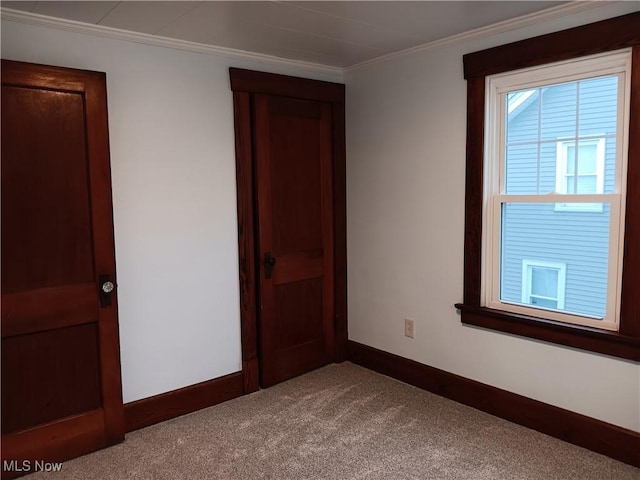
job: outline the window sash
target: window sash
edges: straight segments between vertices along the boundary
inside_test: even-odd
[[[616,156],[622,161],[617,161],[615,169],[614,192],[624,193],[626,174],[626,155],[628,143],[628,132],[629,104],[631,77],[631,49],[622,49],[617,51],[583,57],[568,61],[518,70],[508,73],[487,77],[485,120],[485,158],[495,158],[498,162],[485,162],[485,177],[484,188],[485,194],[502,193],[506,192],[506,151],[507,141],[506,137],[507,105],[506,97],[510,91],[534,89],[546,86],[604,76],[618,75],[618,107],[616,145]],[[580,137],[562,139],[562,141],[586,141],[592,139],[599,139],[609,135],[585,135]],[[541,139],[545,143],[558,143],[557,139]]]
[[[546,203],[553,204],[560,198],[566,198],[568,195],[495,195],[490,203],[491,219],[491,228],[485,228],[486,237],[484,274],[481,292],[481,305],[495,309],[573,324],[589,326],[606,330],[617,331],[619,327],[620,300],[619,287],[621,283],[622,265],[622,252],[624,236],[620,225],[622,196],[618,194],[605,194],[601,195],[575,195],[586,203],[593,203],[594,198],[610,205],[609,240],[606,316],[602,319],[574,313],[559,312],[539,307],[528,306],[502,300],[500,283],[502,250],[502,206],[507,203],[532,204]]]

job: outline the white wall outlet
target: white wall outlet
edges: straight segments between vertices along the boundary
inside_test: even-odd
[[[415,321],[411,319],[405,318],[404,328],[404,332],[405,336],[410,338],[414,338],[415,326]]]

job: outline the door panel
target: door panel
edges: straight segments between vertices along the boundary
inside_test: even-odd
[[[322,233],[321,176],[320,140],[319,135],[320,103],[314,102],[272,97],[270,102],[269,123],[269,167],[274,177],[271,183],[272,206],[271,219],[273,223],[273,249],[276,254],[322,249],[323,243]],[[308,106],[307,111],[299,112],[301,103]],[[286,106],[293,107],[288,111],[284,110]]]
[[[2,192],[2,217],[9,230],[2,228],[2,248],[11,254],[2,257],[2,292],[7,293],[51,286],[74,284],[90,281],[94,278],[90,216],[88,198],[88,173],[86,160],[83,97],[78,93],[69,93],[13,86],[2,86],[2,176],[4,180]]]
[[[286,349],[317,340],[323,336],[322,319],[323,306],[322,301],[323,293],[322,276],[303,280],[298,280],[275,286],[278,324],[277,341],[276,347],[281,350]],[[302,317],[305,321],[301,322]]]
[[[101,275],[115,280],[115,271],[105,83],[104,74],[28,64],[2,60],[2,268],[2,440],[3,460],[63,460],[124,439],[117,320],[117,300],[114,292],[100,301]]]
[[[2,345],[2,363],[10,368],[3,368],[2,377],[2,409],[8,413],[2,417],[2,434],[12,433],[72,415],[97,409],[101,404],[101,397],[99,359],[97,350],[98,338],[97,324],[93,323],[84,325],[4,338]],[[15,364],[16,359],[20,359],[20,365]],[[34,383],[38,391],[34,395]],[[72,394],[61,394],[61,390]]]
[[[265,95],[255,95],[255,153],[256,157],[258,218],[258,249],[261,260],[269,253],[275,258],[272,274],[268,274],[264,264],[260,274],[260,325],[261,375],[263,386],[268,386],[333,361],[335,354],[333,283],[332,128],[332,110],[330,104],[320,102]]]

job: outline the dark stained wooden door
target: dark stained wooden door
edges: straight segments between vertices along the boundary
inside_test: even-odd
[[[260,261],[260,369],[262,386],[269,386],[334,361],[335,357],[334,300],[333,170],[332,107],[329,103],[270,95],[258,94],[254,98],[254,132],[258,225],[258,253]]]
[[[2,338],[2,442],[3,476],[12,476],[17,470],[6,466],[30,460],[60,461],[121,441],[124,437],[116,294],[102,292],[103,284],[109,281],[115,284],[115,272],[105,76],[101,73],[49,67],[2,60],[1,132],[2,138],[1,202]]]

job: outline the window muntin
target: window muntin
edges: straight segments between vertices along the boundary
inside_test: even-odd
[[[481,304],[492,308],[555,320],[613,330],[618,329],[622,254],[624,194],[626,159],[621,153],[625,151],[628,108],[630,53],[626,51],[488,77],[485,167],[485,205],[483,211],[483,264]],[[508,278],[524,278],[522,259],[532,257],[566,263],[569,272],[568,285],[593,282],[604,299],[601,303],[605,308],[592,307],[583,312],[575,306],[567,311],[550,300],[544,305],[523,301],[521,288],[511,295],[506,295]],[[601,251],[591,253],[599,267],[591,269],[598,274],[589,274],[589,267],[559,256],[553,251],[564,248],[575,249],[570,238],[558,238],[546,245],[524,245],[516,261],[507,257],[511,251],[509,226],[519,222],[524,225],[530,220],[531,231],[520,231],[525,240],[545,231],[543,226],[534,224],[549,213],[564,217],[561,221],[575,232],[582,229],[581,238],[588,240],[602,233],[602,223],[606,221],[606,241],[591,246]],[[506,271],[508,263],[520,265],[517,273]],[[519,207],[526,207],[520,220],[514,215]],[[582,277],[573,278],[572,271],[587,271]],[[588,228],[597,224],[597,235]],[[556,228],[551,220],[545,228]],[[603,251],[605,270],[601,268]],[[543,246],[551,253],[544,255]],[[572,217],[574,211],[582,218]]]

